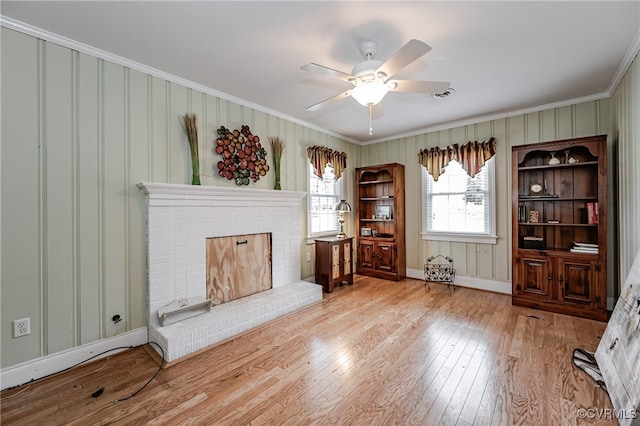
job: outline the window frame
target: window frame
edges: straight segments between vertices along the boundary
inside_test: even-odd
[[[429,198],[427,191],[427,176],[428,172],[425,166],[420,166],[421,170],[421,204],[422,210],[421,214],[422,230],[421,235],[423,240],[475,243],[497,244],[496,225],[496,196],[495,173],[495,156],[487,161],[483,167],[487,167],[487,207],[488,223],[489,229],[484,233],[460,232],[438,232],[428,231],[429,220],[426,215]]]
[[[311,214],[312,198],[317,196],[311,193],[311,182],[313,166],[307,159],[307,195],[308,193],[307,202],[307,239],[309,243],[313,243],[315,238],[337,235],[340,231],[340,227],[338,221],[338,212],[335,212],[336,218],[336,230],[331,230],[316,232],[312,232],[312,221]],[[335,184],[337,188],[336,203],[344,198],[344,194],[343,175],[340,178],[336,179]],[[333,168],[331,164],[327,166],[331,166]]]

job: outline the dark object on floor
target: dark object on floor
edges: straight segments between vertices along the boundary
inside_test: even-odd
[[[574,364],[592,378],[598,386],[607,391],[606,385],[595,358],[594,353],[585,350],[580,348],[574,349],[572,360]]]
[[[94,398],[98,398],[104,392],[105,388],[103,387],[102,387],[90,395]]]

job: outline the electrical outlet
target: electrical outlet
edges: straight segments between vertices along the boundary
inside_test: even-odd
[[[306,255],[306,261],[309,262],[311,261],[311,253],[307,252]]]
[[[15,338],[28,335],[30,334],[30,318],[23,318],[25,319],[13,320],[14,338]]]

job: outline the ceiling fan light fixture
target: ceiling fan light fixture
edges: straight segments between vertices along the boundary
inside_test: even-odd
[[[389,91],[428,93],[441,92],[451,83],[426,81],[398,80],[390,80],[395,75],[423,55],[431,50],[430,46],[423,42],[416,39],[411,39],[401,48],[384,62],[372,58],[377,52],[378,44],[372,41],[364,41],[358,45],[365,60],[357,64],[350,74],[327,67],[313,63],[302,66],[301,69],[318,73],[325,76],[333,77],[352,84],[353,88],[306,108],[310,111],[315,111],[323,106],[350,96],[356,100],[359,104],[368,108],[369,118],[369,135],[373,135],[373,106],[379,104]],[[454,89],[450,88],[447,92],[434,95],[434,97],[441,98],[450,95]]]
[[[351,96],[360,104],[364,106],[377,105],[389,91],[389,87],[383,82],[379,80],[375,80],[373,81],[369,81],[359,82],[351,91]]]

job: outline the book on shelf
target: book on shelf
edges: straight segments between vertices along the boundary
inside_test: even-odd
[[[540,236],[531,235],[522,237],[522,247],[526,249],[545,249],[545,242],[544,237]]]
[[[572,248],[570,250],[571,253],[581,253],[594,254],[598,254],[598,249],[591,249],[576,247]]]
[[[597,244],[590,243],[578,242],[574,241],[573,244],[577,247],[596,248],[597,250],[598,246]]]
[[[587,204],[586,202],[588,220],[587,224],[598,224],[598,203],[596,202],[588,202]]]
[[[598,246],[597,244],[585,243],[575,242],[574,240],[573,246],[570,250],[570,252],[575,253],[579,253],[598,254]]]
[[[530,208],[527,206],[522,204],[518,206],[519,210],[518,211],[518,221],[521,223],[528,222],[529,218],[529,214]]]

